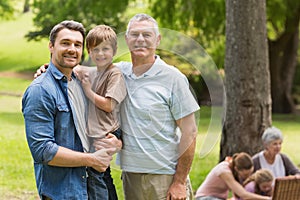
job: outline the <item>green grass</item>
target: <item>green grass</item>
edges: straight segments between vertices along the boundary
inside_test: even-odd
[[[31,81],[22,79],[18,79],[14,78],[14,79],[7,77],[1,77],[0,81],[1,91],[3,93],[15,93],[17,95],[21,95],[24,91],[27,86],[28,86]]]
[[[0,170],[0,193],[1,197],[6,197],[3,199],[9,199],[10,196],[15,197],[20,197],[28,195],[32,196],[36,194],[35,190],[33,170],[32,165],[32,161],[27,145],[25,138],[24,129],[23,119],[20,110],[20,97],[10,96],[0,96],[0,138],[1,144],[0,155],[1,159]]]
[[[12,96],[0,95],[0,144],[1,148],[0,153],[1,158],[0,169],[0,196],[6,199],[36,199],[37,195],[33,171],[33,162],[26,142],[23,118],[21,112],[21,96]],[[197,148],[190,175],[194,191],[196,190],[213,166],[218,163],[219,144],[217,143],[209,154],[204,157],[200,157],[201,146],[203,143],[210,119],[210,109],[206,107],[201,107],[201,116],[199,126],[199,134],[197,140]],[[298,133],[300,129],[300,117],[295,115],[273,115],[273,124],[282,130],[285,137],[282,152],[287,153],[296,165],[300,163],[300,158],[297,154],[300,150],[298,143],[300,136]],[[10,91],[15,91],[21,95],[31,81],[13,78],[0,78],[0,94]],[[120,200],[123,200],[122,185],[120,177],[121,171],[113,162],[112,167],[112,173]]]
[[[0,71],[8,71],[6,70],[15,71],[27,71],[35,69],[42,64],[49,61],[48,40],[43,40],[38,42],[34,41],[27,41],[24,37],[28,31],[33,30],[32,19],[32,13],[25,13],[27,14],[20,15],[17,20],[4,21],[0,21],[0,42],[1,46],[0,53]]]

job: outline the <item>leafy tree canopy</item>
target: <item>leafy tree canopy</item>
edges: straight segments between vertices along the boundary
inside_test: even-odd
[[[224,0],[211,0],[207,1],[203,0],[174,0],[164,1],[154,0],[150,0],[150,6],[154,17],[159,20],[160,24],[166,28],[174,29],[182,32],[183,30],[188,35],[193,38],[200,43],[213,58],[217,66],[223,66],[224,59],[225,27],[225,4]]]
[[[154,0],[150,0],[151,9],[155,18],[159,19],[161,24],[165,27],[177,30],[183,30],[190,36],[194,37],[208,52],[214,59],[217,65],[222,68],[224,59],[225,29],[225,0],[188,0],[190,1],[182,0],[170,0],[166,1]],[[268,38],[275,40],[286,31],[286,28],[293,26],[287,26],[286,22],[288,18],[293,18],[298,13],[300,13],[300,0],[266,0],[267,6],[268,34]]]
[[[277,40],[284,32],[288,32],[293,31],[289,29],[299,28],[296,26],[299,22],[300,5],[300,1],[296,0],[267,0],[267,17],[268,38],[271,40]]]
[[[35,16],[33,20],[37,30],[29,32],[26,36],[29,40],[38,40],[42,38],[48,37],[49,34],[53,26],[61,21],[66,20],[73,20],[81,22],[85,27],[87,31],[96,25],[101,24],[106,24],[111,26],[117,31],[124,27],[124,25],[127,21],[127,19],[121,18],[121,14],[126,10],[129,0],[109,0],[105,1],[93,0],[84,1],[80,0],[34,0],[32,7],[34,12]]]
[[[0,19],[8,19],[12,17],[14,12],[14,9],[12,5],[13,1],[9,0],[0,0]]]
[[[194,30],[192,34],[197,36],[202,35],[201,31],[205,32],[207,39],[211,39],[220,34],[224,34],[225,22],[225,4],[224,0],[212,0],[208,1],[200,0],[192,0],[188,1],[184,0],[173,0],[165,1],[153,0],[149,0],[153,3],[150,5],[155,18],[159,18],[161,22],[166,28],[170,28],[178,30],[190,30],[192,27],[201,28],[201,30]]]

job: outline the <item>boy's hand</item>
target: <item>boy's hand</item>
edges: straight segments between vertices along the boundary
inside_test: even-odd
[[[122,146],[122,141],[117,138],[114,134],[110,133],[104,138],[100,139],[95,139],[93,145],[97,151],[98,150],[110,148],[115,148],[116,151],[113,153],[115,153],[121,150]]]
[[[89,79],[89,72],[85,72],[82,77],[81,84],[86,96],[94,103],[95,101],[95,95],[96,95],[93,91],[91,87],[91,83]]]
[[[73,71],[78,79],[81,81],[83,80],[85,72],[86,73],[88,73],[88,68],[80,65],[77,65],[77,66],[73,68]]]
[[[86,91],[90,89],[91,89],[91,83],[89,79],[89,73],[87,72],[86,71],[83,75],[83,77],[81,81],[82,81],[82,85],[85,91]]]

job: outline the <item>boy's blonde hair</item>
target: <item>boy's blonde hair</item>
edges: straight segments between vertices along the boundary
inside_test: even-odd
[[[97,25],[97,26],[90,30],[86,38],[86,46],[88,51],[105,41],[109,41],[110,42],[113,49],[115,55],[117,48],[117,36],[115,32],[110,26],[104,25]]]

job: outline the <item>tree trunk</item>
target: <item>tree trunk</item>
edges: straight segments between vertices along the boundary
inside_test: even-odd
[[[271,85],[272,105],[272,109],[273,113],[294,113],[296,112],[294,100],[292,98],[292,87],[296,68],[297,64],[297,52],[299,44],[299,25],[300,7],[294,14],[287,18],[285,25],[285,31],[277,40],[273,41],[269,41],[270,70],[271,74]]]
[[[265,129],[271,125],[271,106],[270,79],[268,57],[268,48],[266,26],[266,7],[265,0],[254,0],[250,1],[232,0],[226,0],[226,44],[225,67],[226,113],[224,117],[224,123],[221,140],[220,161],[226,157],[232,155],[237,152],[246,152],[252,155],[262,149],[261,135]]]
[[[23,13],[26,13],[30,11],[30,4],[29,0],[25,0],[24,3],[23,9]]]

